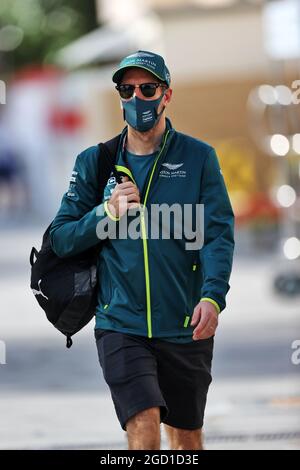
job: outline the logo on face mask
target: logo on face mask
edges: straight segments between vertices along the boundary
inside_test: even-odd
[[[163,107],[162,111],[158,114],[158,108],[163,98],[164,93],[162,93],[161,97],[155,100],[145,100],[141,99],[136,96],[127,101],[122,101],[121,103],[123,108],[124,120],[132,127],[138,131],[145,132],[151,129],[156,125],[160,118],[165,108]]]
[[[153,115],[151,110],[147,110],[149,111],[145,111],[142,115],[142,119],[144,123],[145,123],[152,120],[152,117]]]

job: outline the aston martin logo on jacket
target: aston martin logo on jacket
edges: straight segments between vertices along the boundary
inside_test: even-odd
[[[163,166],[170,170],[176,170],[180,168],[182,165],[183,167],[183,163],[177,164],[166,163],[162,163],[162,167]]]

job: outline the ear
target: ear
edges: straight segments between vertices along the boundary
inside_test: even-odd
[[[170,88],[169,88],[165,91],[164,100],[164,105],[168,105],[170,103],[172,96],[173,90]]]

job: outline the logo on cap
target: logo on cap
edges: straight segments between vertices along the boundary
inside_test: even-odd
[[[154,55],[149,53],[146,53],[138,52],[133,54],[132,54],[128,56],[127,57],[127,58],[138,57],[144,57],[142,56],[150,57],[154,57]]]

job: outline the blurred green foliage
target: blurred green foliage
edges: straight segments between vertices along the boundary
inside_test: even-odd
[[[0,0],[0,60],[3,70],[15,70],[27,64],[52,64],[55,52],[75,39],[89,32],[97,27],[95,4],[95,0]]]

